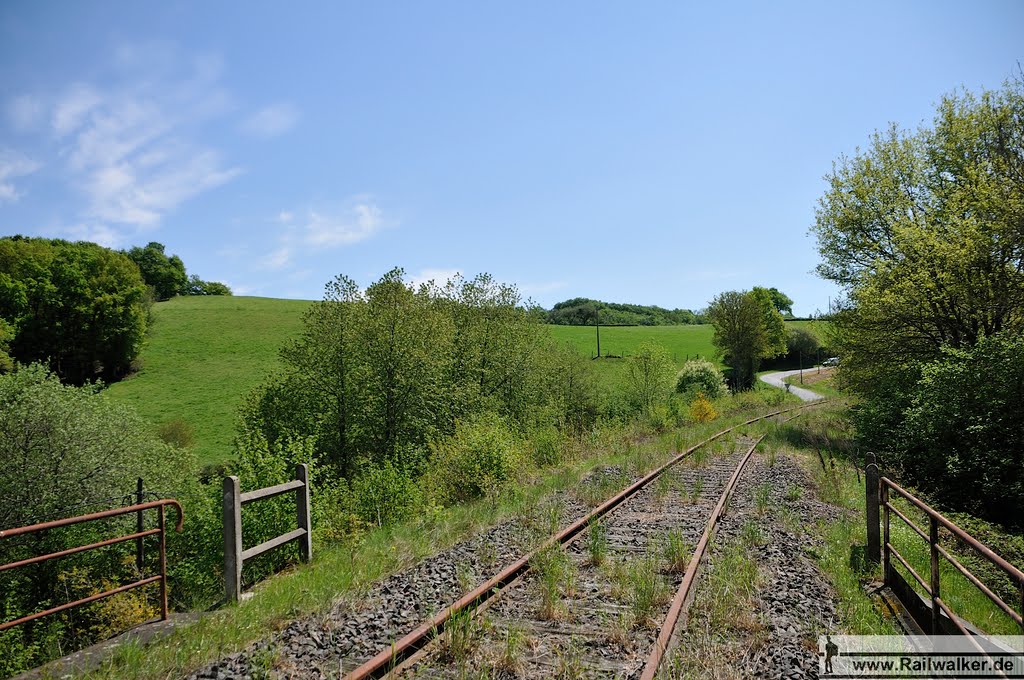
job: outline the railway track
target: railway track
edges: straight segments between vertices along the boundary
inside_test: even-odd
[[[687,449],[543,542],[537,549],[523,556],[345,676],[349,680],[385,677],[466,677],[467,672],[506,673],[523,677],[629,677],[654,678],[678,621],[684,616],[703,557],[742,469],[763,437],[736,436],[742,427],[771,418],[799,415],[809,404],[757,417],[721,432]]]

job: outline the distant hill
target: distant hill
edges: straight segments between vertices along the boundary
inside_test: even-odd
[[[670,310],[656,306],[650,306],[620,303],[612,303],[584,298],[575,298],[555,304],[546,314],[547,323],[558,325],[594,325],[598,314],[601,324],[613,325],[617,324],[651,326],[691,324],[703,323],[702,319],[691,310],[683,309]]]
[[[151,331],[141,356],[141,370],[130,378],[110,386],[106,392],[114,400],[130,404],[156,426],[181,418],[194,429],[195,450],[202,463],[218,463],[231,457],[236,414],[244,396],[278,365],[278,349],[301,330],[301,316],[312,302],[304,301],[236,296],[229,297],[200,296],[175,298],[154,305]]]

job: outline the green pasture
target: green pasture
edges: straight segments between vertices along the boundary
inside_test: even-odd
[[[194,451],[202,463],[218,463],[230,458],[236,414],[244,396],[276,366],[280,347],[300,331],[302,315],[311,302],[305,301],[251,297],[189,296],[155,304],[149,337],[141,355],[141,370],[128,379],[110,386],[106,393],[114,400],[130,404],[156,426],[181,418],[194,429]]]
[[[111,399],[131,404],[156,427],[180,418],[194,430],[194,451],[202,463],[219,463],[230,458],[237,411],[245,395],[277,365],[279,348],[301,330],[301,316],[311,303],[307,301],[251,297],[183,296],[154,305],[152,326],[141,356],[141,370],[128,379],[110,386],[107,392]],[[625,358],[594,361],[599,381],[610,392],[617,390],[625,374],[626,361],[645,341],[663,345],[678,366],[697,356],[717,361],[710,324],[669,326],[601,327],[601,355],[617,355]],[[553,339],[569,344],[584,356],[596,356],[596,330],[592,327],[548,325]],[[790,322],[800,326],[816,322]]]
[[[678,366],[699,355],[714,361],[716,350],[712,342],[713,331],[711,325],[678,325],[674,326],[600,326],[601,354],[627,357],[636,353],[641,344],[647,342],[660,345],[666,349]],[[595,327],[549,325],[551,334],[556,340],[572,344],[582,355],[597,356],[597,333]]]

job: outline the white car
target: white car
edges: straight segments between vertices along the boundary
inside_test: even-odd
[[[839,357],[831,357],[822,362],[822,367],[834,367],[839,365],[840,361]]]

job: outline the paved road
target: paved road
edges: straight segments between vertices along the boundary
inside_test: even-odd
[[[786,389],[786,385],[784,381],[786,377],[800,373],[800,369],[768,373],[761,375],[760,379],[768,384],[782,389]],[[789,387],[791,392],[803,400],[809,402],[823,399],[823,396],[814,392],[793,385]],[[813,369],[804,369],[805,373]]]

